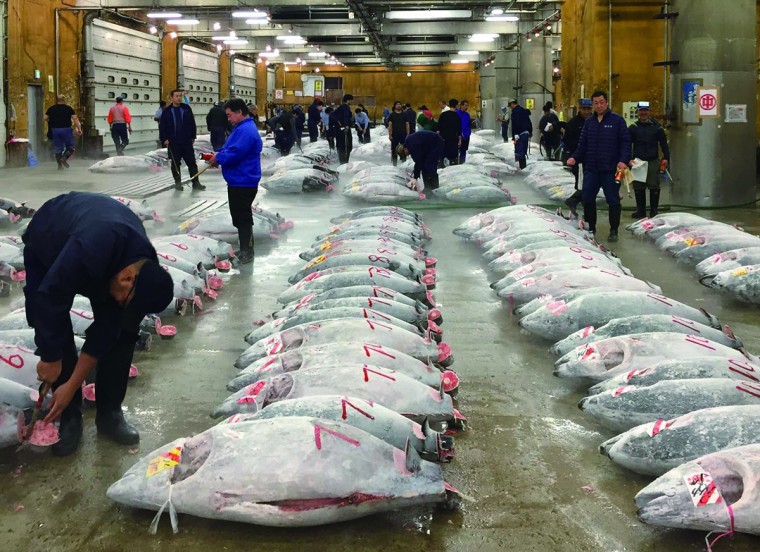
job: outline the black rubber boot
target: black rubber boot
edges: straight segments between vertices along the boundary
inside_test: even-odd
[[[192,180],[192,189],[195,190],[199,190],[201,191],[206,190],[206,186],[202,185],[197,177],[193,179]]]
[[[640,219],[646,217],[646,190],[635,190],[636,210],[632,213],[631,217],[635,219]]]
[[[609,213],[610,233],[608,237],[608,241],[613,242],[618,241],[618,231],[620,223],[622,207],[621,205],[614,205],[609,207]]]
[[[650,189],[650,217],[655,217],[658,213],[659,202],[660,194],[660,189]]]
[[[61,155],[56,155],[57,166],[58,170],[64,170],[63,162],[62,157]]]
[[[583,203],[584,213],[584,221],[588,224],[590,232],[595,233],[596,231],[596,226],[597,218],[596,203],[594,202]]]
[[[133,445],[139,443],[140,438],[138,430],[126,421],[120,408],[118,411],[98,412],[96,415],[96,425],[98,433],[106,436],[118,443],[124,445]]]
[[[180,180],[175,180],[174,189],[178,191],[182,191],[183,190],[183,186]]]
[[[238,258],[241,264],[247,264],[253,261],[254,256],[253,245],[252,227],[243,227],[238,229],[239,240],[240,244],[240,250],[238,254]]]
[[[524,169],[526,167],[527,163],[526,159],[525,158],[521,158],[518,160],[520,169]]]
[[[52,445],[52,451],[55,456],[67,456],[75,452],[80,445],[83,429],[83,423],[81,409],[69,406],[63,413],[60,420],[59,433],[59,441]]]
[[[576,189],[572,196],[565,200],[565,203],[573,216],[577,217],[577,205],[581,202],[582,196],[582,192]]]

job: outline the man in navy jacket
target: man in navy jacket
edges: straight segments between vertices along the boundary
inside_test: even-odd
[[[244,101],[236,98],[228,101],[224,106],[228,120],[233,126],[233,130],[222,149],[215,153],[209,160],[212,166],[221,165],[223,174],[228,186],[228,202],[233,224],[238,230],[240,246],[238,257],[242,264],[250,263],[253,259],[253,227],[252,204],[256,196],[261,175],[260,155],[262,151],[262,140],[255,125],[248,115],[248,109]]]
[[[308,119],[307,123],[309,132],[310,142],[317,142],[319,135],[319,131],[318,126],[321,120],[321,112],[324,107],[323,101],[316,97],[315,99],[308,109]]]
[[[192,177],[193,190],[205,190],[205,186],[201,185],[197,176],[198,170],[193,147],[197,132],[194,116],[191,107],[182,101],[182,90],[176,89],[171,92],[171,104],[163,110],[159,124],[159,139],[168,149],[169,159],[176,190],[181,191],[183,187],[181,181],[180,163],[183,158]]]
[[[608,107],[607,95],[602,91],[597,91],[592,96],[592,105],[595,115],[590,116],[584,124],[576,150],[567,161],[568,167],[583,162],[584,176],[582,198],[584,209],[584,217],[592,232],[596,232],[596,196],[601,188],[604,192],[605,198],[609,208],[610,233],[608,239],[611,243],[617,241],[621,214],[620,191],[620,184],[615,181],[616,170],[625,170],[630,160],[631,148],[629,131],[622,117],[612,112]]]
[[[342,164],[348,163],[352,146],[351,122],[352,116],[350,105],[354,98],[350,93],[343,96],[342,105],[335,109],[330,115],[330,131],[334,136],[339,157],[339,162]]]
[[[529,146],[529,141],[533,131],[532,123],[530,119],[530,115],[528,111],[518,104],[516,100],[513,99],[508,102],[508,106],[512,109],[511,118],[513,140],[515,147],[515,158],[519,165],[520,169],[524,169],[527,163],[526,158]]]
[[[397,146],[398,154],[403,158],[409,154],[415,162],[414,169],[414,185],[422,174],[425,192],[429,193],[439,187],[439,180],[437,169],[444,156],[444,140],[438,133],[422,130],[408,135],[404,143]]]
[[[157,256],[138,217],[123,204],[105,195],[72,191],[49,200],[35,214],[23,236],[26,274],[25,303],[27,321],[35,330],[36,354],[40,356],[37,371],[39,380],[52,384],[53,394],[46,422],[51,422],[60,416],[59,439],[52,451],[61,457],[77,450],[82,435],[81,388],[86,377],[97,364],[96,388],[97,392],[96,426],[98,431],[121,444],[137,444],[140,433],[124,419],[121,408],[140,323],[146,314],[160,312],[171,302],[173,295],[173,280],[158,264]],[[78,357],[69,313],[76,293],[90,299],[95,320],[86,331],[86,340]]]

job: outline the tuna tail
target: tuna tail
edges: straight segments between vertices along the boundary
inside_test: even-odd
[[[412,473],[420,472],[421,467],[421,459],[417,451],[411,445],[409,438],[407,438],[405,449],[405,466],[407,470]]]
[[[735,342],[737,348],[741,350],[745,348],[744,347],[742,340],[735,335],[732,330],[728,325],[724,325],[723,329],[723,333],[730,339]]]

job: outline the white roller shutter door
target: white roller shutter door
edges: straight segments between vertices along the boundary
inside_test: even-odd
[[[185,90],[196,121],[198,134],[208,134],[205,118],[210,109],[219,99],[219,67],[218,54],[190,46],[185,45],[182,49],[185,83]]]
[[[116,96],[122,95],[132,117],[132,132],[127,154],[132,150],[155,149],[158,136],[158,125],[153,119],[160,100],[161,58],[161,44],[157,37],[96,19],[93,22],[93,39],[95,70],[95,126],[103,137],[103,148],[105,152],[113,154],[115,149],[110,133],[107,117],[110,107],[114,105]]]
[[[237,59],[233,59],[232,72],[233,70],[233,80],[235,87],[234,92],[231,92],[231,96],[237,97],[243,99],[247,103],[251,103],[256,104],[256,66],[254,63]]]

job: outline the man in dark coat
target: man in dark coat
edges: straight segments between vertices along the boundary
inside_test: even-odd
[[[561,139],[560,128],[560,122],[558,116],[554,114],[548,104],[543,107],[543,115],[539,122],[539,126],[546,157],[552,162],[555,158],[555,153],[559,148]]]
[[[206,117],[207,126],[209,130],[211,144],[215,152],[223,147],[228,133],[229,126],[223,106],[223,102],[217,102],[210,109]]]
[[[526,109],[519,105],[515,99],[511,99],[508,103],[509,108],[512,110],[510,119],[511,119],[513,139],[515,147],[515,158],[519,165],[520,169],[525,169],[527,162],[526,160],[529,146],[529,141],[533,131],[532,123],[530,119],[530,113]]]
[[[457,107],[459,103],[457,99],[450,99],[449,104],[450,110],[442,112],[439,118],[438,132],[444,141],[444,157],[449,161],[449,165],[456,165],[459,161],[459,147],[461,143],[462,135],[462,119],[456,111]]]
[[[562,161],[565,165],[568,159],[576,149],[578,144],[583,126],[586,120],[590,116],[592,109],[592,102],[590,98],[581,98],[579,101],[578,113],[568,122],[564,126]],[[582,199],[582,194],[579,188],[579,170],[580,164],[575,163],[571,168],[571,171],[574,176],[575,181],[574,194],[564,201],[574,216],[577,216],[576,208]]]
[[[620,195],[620,185],[615,179],[616,171],[626,169],[631,157],[630,135],[622,117],[614,113],[608,108],[607,95],[602,91],[597,91],[592,96],[592,106],[595,113],[586,120],[576,149],[567,161],[568,167],[582,162],[584,166],[584,180],[582,194],[584,210],[584,218],[592,232],[596,233],[596,196],[601,188],[604,193],[609,208],[610,233],[607,241],[614,242],[618,241],[618,231],[621,213]]]
[[[340,164],[348,163],[352,146],[351,122],[352,114],[350,105],[354,97],[350,94],[345,94],[342,99],[342,104],[330,114],[330,130],[334,136],[339,157]]]
[[[198,176],[198,169],[193,146],[197,133],[197,128],[192,110],[188,104],[182,102],[182,90],[176,89],[171,92],[171,104],[164,108],[159,124],[159,138],[162,144],[168,148],[169,159],[176,190],[181,191],[183,187],[181,182],[180,161],[184,160],[192,178],[192,187],[196,190],[205,190],[205,186],[201,185]]]
[[[146,314],[160,312],[173,300],[172,278],[159,266],[156,253],[147,236],[139,218],[120,202],[101,194],[73,192],[50,199],[35,214],[23,236],[26,274],[25,305],[27,321],[35,332],[36,354],[40,356],[37,371],[39,380],[52,384],[53,394],[46,422],[51,422],[60,416],[59,439],[52,451],[61,457],[77,450],[82,435],[81,386],[88,374],[97,365],[96,388],[96,430],[121,444],[132,445],[139,441],[139,432],[125,420],[121,409],[140,323]],[[86,296],[91,302],[94,320],[86,332],[85,342],[78,357],[69,312],[76,294]]]
[[[425,192],[428,194],[439,187],[439,181],[437,169],[444,154],[444,139],[436,133],[422,130],[409,135],[403,144],[398,145],[398,154],[403,159],[410,154],[414,162],[414,178],[413,185],[417,184],[416,180],[422,175]]]
[[[321,112],[324,107],[323,100],[316,98],[309,107],[308,110],[308,127],[310,142],[317,142],[319,135],[319,124],[321,120]]]
[[[660,192],[660,164],[663,170],[667,167],[669,161],[670,153],[666,135],[664,130],[660,124],[650,118],[650,107],[649,102],[639,102],[637,106],[638,120],[629,129],[631,140],[633,158],[647,162],[647,168],[646,181],[633,180],[633,185],[637,210],[631,216],[637,220],[646,216],[646,190],[649,189],[650,205],[650,217],[656,216],[658,211]],[[659,161],[658,145],[662,152],[662,162]]]

